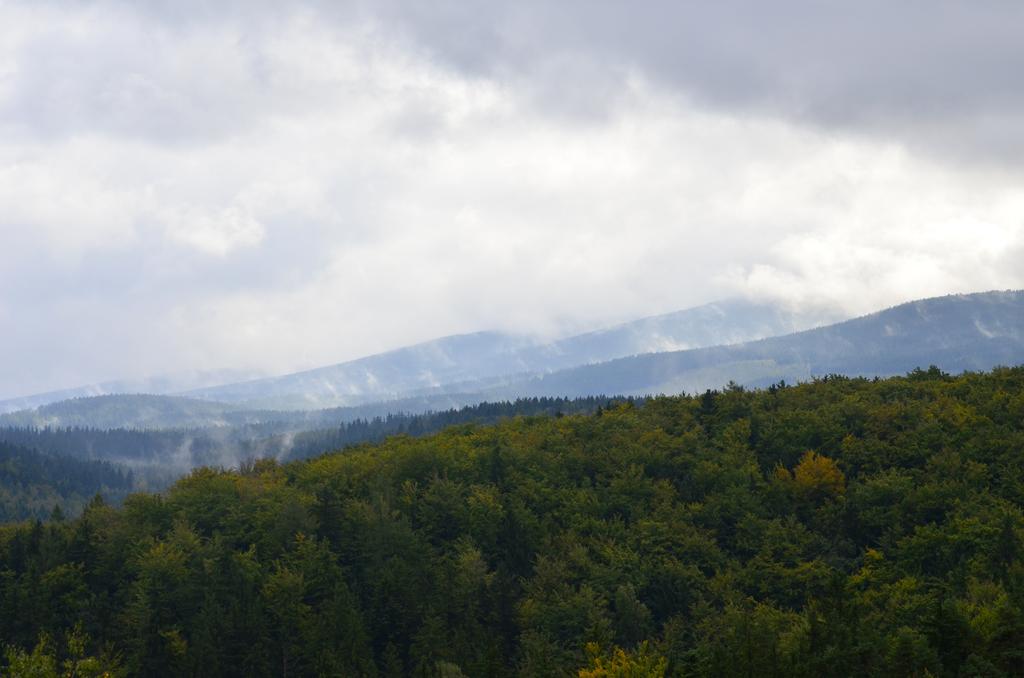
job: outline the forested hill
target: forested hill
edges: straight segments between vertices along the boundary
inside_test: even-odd
[[[493,426],[458,426],[427,438],[399,437],[298,463],[259,462],[236,472],[199,469],[163,495],[133,495],[120,510],[95,502],[77,521],[0,527],[0,636],[11,644],[5,660],[22,671],[92,661],[92,669],[119,665],[128,675],[278,676],[282,675],[427,676],[1011,676],[1024,670],[1024,367],[952,377],[933,369],[883,381],[837,377],[750,393],[738,387],[694,397],[663,397],[586,416],[516,418]]]

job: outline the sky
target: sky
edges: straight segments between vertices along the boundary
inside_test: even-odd
[[[111,379],[225,368],[275,373],[328,364],[448,334],[490,329],[552,337],[735,296],[856,314],[931,295],[1024,287],[1024,51],[1024,4],[1014,1],[681,1],[353,2],[81,2],[0,0],[0,399]]]

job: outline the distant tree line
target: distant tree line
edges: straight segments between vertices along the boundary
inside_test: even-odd
[[[289,459],[302,459],[363,442],[379,442],[392,435],[420,436],[440,431],[450,426],[469,423],[480,424],[492,424],[511,417],[522,416],[586,414],[623,402],[638,403],[640,399],[599,395],[575,398],[543,397],[522,398],[511,401],[487,402],[460,408],[422,414],[395,413],[366,419],[360,418],[333,428],[298,433],[278,446],[285,451],[283,457]]]

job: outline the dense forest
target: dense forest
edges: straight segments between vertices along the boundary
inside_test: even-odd
[[[0,522],[20,521],[29,518],[46,518],[56,509],[57,514],[77,514],[97,494],[105,495],[115,501],[123,499],[133,488],[132,473],[102,461],[86,461],[61,455],[51,455],[0,441]]]
[[[663,397],[604,408],[590,415],[516,417],[491,426],[456,425],[430,437],[397,436],[304,461],[258,461],[234,471],[198,469],[162,494],[135,494],[118,509],[96,499],[78,519],[0,526],[0,635],[6,643],[5,672],[13,675],[276,676],[1007,676],[1024,674],[1024,367],[951,377],[934,369],[883,380],[834,377],[751,392],[735,386],[693,397]]]

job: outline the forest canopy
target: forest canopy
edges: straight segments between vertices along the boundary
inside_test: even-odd
[[[44,518],[53,514],[78,514],[97,493],[116,501],[124,498],[133,488],[133,475],[130,471],[100,460],[83,460],[60,454],[46,454],[34,449],[14,445],[0,439],[0,523],[35,518]]]
[[[602,408],[592,415],[518,417],[495,425],[458,425],[428,437],[397,436],[295,463],[257,461],[233,471],[200,468],[162,494],[131,494],[120,509],[94,500],[78,519],[0,526],[0,635],[6,643],[4,673],[83,666],[77,675],[115,675],[724,676],[1006,676],[1024,673],[1024,513],[1024,367],[950,377],[935,368],[881,381],[830,376],[809,383],[750,391],[734,386],[696,396],[663,397]]]

